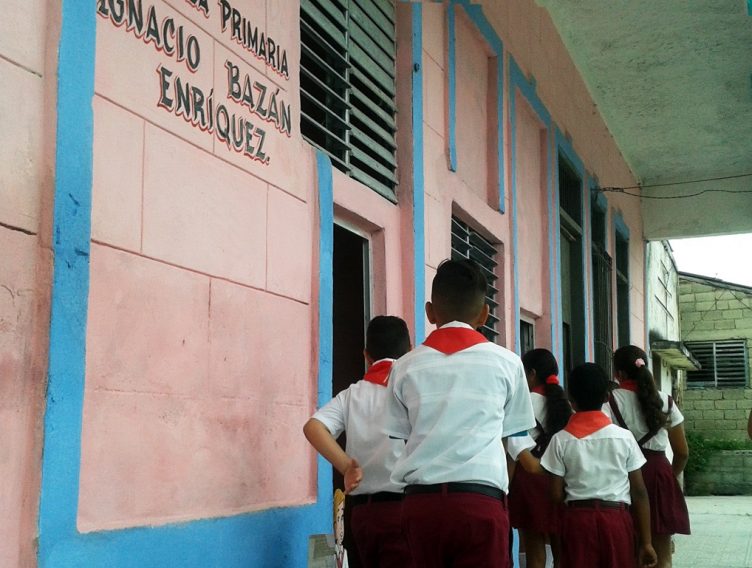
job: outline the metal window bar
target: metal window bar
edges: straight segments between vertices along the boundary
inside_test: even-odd
[[[597,244],[593,242],[592,251],[593,275],[593,301],[595,362],[600,365],[611,375],[612,363],[613,328],[612,319],[612,261],[606,251]]]
[[[687,379],[688,386],[699,387],[745,387],[748,383],[748,352],[745,340],[726,340],[724,341],[686,342],[687,347],[701,364],[701,370],[688,372]]]
[[[451,259],[471,259],[479,265],[488,282],[486,301],[489,306],[489,317],[481,331],[489,341],[495,342],[498,335],[497,326],[500,322],[500,314],[497,309],[499,305],[495,298],[498,292],[496,285],[497,277],[495,271],[498,264],[495,259],[496,255],[496,247],[465,223],[452,216],[451,225]]]
[[[300,18],[301,40],[301,132],[308,141],[330,154],[336,167],[394,202],[397,182],[396,145],[396,37],[395,8],[392,0],[301,0]]]

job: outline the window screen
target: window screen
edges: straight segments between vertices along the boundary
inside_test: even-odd
[[[330,155],[334,166],[390,199],[395,200],[396,176],[395,61],[396,53],[394,4],[388,0],[301,0],[300,20],[301,34],[301,130],[304,137]]]
[[[748,373],[748,354],[745,340],[727,340],[724,341],[686,342],[686,346],[692,354],[701,364],[701,369],[688,372],[687,377],[688,386],[701,387],[743,387],[747,385]]]
[[[616,274],[617,292],[616,296],[617,302],[617,320],[618,346],[630,345],[629,300],[629,241],[625,239],[617,233],[616,238]]]
[[[495,246],[466,224],[455,217],[452,217],[451,238],[451,259],[461,259],[468,258],[476,261],[488,280],[488,293],[486,299],[490,309],[489,317],[481,332],[491,341],[495,341],[498,335],[497,326],[499,322],[497,297],[498,291],[496,287],[497,276],[495,271],[497,264],[496,257],[497,253]]]

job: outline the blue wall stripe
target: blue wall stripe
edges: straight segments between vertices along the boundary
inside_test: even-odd
[[[447,49],[447,68],[448,90],[448,120],[449,156],[449,167],[451,171],[456,172],[457,168],[456,135],[456,29],[455,31],[456,19],[455,4],[451,2],[447,4],[447,32],[448,36]]]
[[[39,555],[45,559],[61,537],[69,538],[75,534],[80,461],[80,440],[84,386],[86,319],[88,296],[93,124],[92,100],[94,88],[95,10],[89,4],[66,0],[63,4],[58,60],[57,105],[57,133],[53,222],[53,244],[54,260],[49,341],[49,352],[39,517]]]
[[[425,246],[424,161],[423,120],[423,79],[422,56],[423,45],[422,32],[422,5],[418,3],[411,3],[412,15],[412,61],[413,65],[412,84],[412,121],[413,143],[413,225],[414,271],[415,275],[414,286],[414,319],[415,323],[414,340],[416,345],[422,343],[425,337]]]
[[[44,429],[38,558],[40,567],[89,568],[95,566],[145,568],[171,566],[190,568],[225,568],[237,566],[304,567],[307,563],[307,534],[331,532],[331,467],[319,457],[318,498],[315,504],[156,527],[146,527],[81,534],[76,528],[85,368],[85,346],[88,303],[93,125],[92,103],[94,80],[95,42],[95,11],[86,3],[64,0],[58,59],[57,133],[53,235],[54,264],[51,313],[48,383]],[[319,343],[320,347],[318,398],[320,404],[331,397],[333,201],[329,159],[318,155],[321,222]]]

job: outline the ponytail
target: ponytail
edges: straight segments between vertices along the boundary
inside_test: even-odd
[[[543,426],[547,435],[551,435],[563,429],[567,424],[573,412],[565,393],[558,380],[558,365],[555,358],[551,352],[545,349],[539,348],[527,352],[521,357],[525,371],[528,375],[534,370],[537,379],[543,388],[543,394],[546,399],[546,422]]]
[[[656,387],[653,376],[646,364],[647,356],[645,352],[636,346],[629,345],[620,348],[613,354],[614,369],[623,373],[627,378],[636,382],[637,386],[636,393],[643,417],[650,432],[657,432],[666,425],[668,414],[663,411],[663,402]]]

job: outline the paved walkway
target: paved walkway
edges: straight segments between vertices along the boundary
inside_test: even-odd
[[[752,496],[736,497],[717,497],[688,497],[687,501],[690,514],[692,535],[675,535],[675,551],[673,564],[674,568],[752,568]]]

